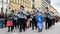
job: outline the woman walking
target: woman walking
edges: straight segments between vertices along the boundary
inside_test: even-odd
[[[13,27],[14,29],[13,24],[13,20],[11,16],[9,16],[8,19],[7,24],[8,28],[8,32],[13,31]]]

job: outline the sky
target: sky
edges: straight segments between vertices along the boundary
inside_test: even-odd
[[[60,0],[51,0],[51,4],[56,10],[57,8],[57,10],[60,14]]]

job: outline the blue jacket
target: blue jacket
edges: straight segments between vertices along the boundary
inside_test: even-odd
[[[44,16],[39,15],[41,16],[37,15],[36,18],[37,22],[39,23],[43,23],[44,21]]]

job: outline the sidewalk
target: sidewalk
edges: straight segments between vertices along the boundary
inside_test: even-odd
[[[38,32],[37,30],[31,30],[31,28],[27,29],[26,32],[19,33],[19,29],[16,29],[15,31],[15,28],[13,32],[7,32],[7,28],[0,29],[0,34],[60,34],[60,23],[55,23],[57,24],[53,26],[48,30],[43,29],[43,31],[39,33]]]

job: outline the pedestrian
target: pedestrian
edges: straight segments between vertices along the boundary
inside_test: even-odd
[[[2,11],[0,14],[0,26],[2,29],[5,23],[4,20],[5,22],[4,13]]]
[[[28,14],[26,22],[26,27],[29,28],[30,26],[30,16]]]
[[[50,16],[49,12],[48,8],[49,9],[48,7],[45,8],[46,10],[45,14],[44,12],[45,18],[45,29],[48,29],[50,25],[50,18],[47,18]]]
[[[52,20],[52,25],[55,25],[55,16],[56,16],[54,12],[50,12],[53,14],[51,14],[53,19]]]
[[[6,12],[4,16],[5,18],[5,26],[6,28],[7,18],[7,14]],[[7,13],[7,8],[6,11]]]
[[[19,26],[20,24],[19,32],[22,32],[22,29],[25,33],[26,23],[27,14],[26,16],[27,12],[25,10],[23,4],[20,8],[19,13],[20,19],[19,20],[20,22]]]
[[[44,20],[44,15],[43,17],[40,13],[36,16],[37,24],[38,32],[42,32],[43,26],[44,28],[43,24]]]
[[[17,14],[15,12],[16,15],[14,15],[15,27],[15,28],[19,28],[19,25],[18,18]]]
[[[37,28],[37,22],[35,17],[37,16],[33,16],[32,21],[32,30],[34,30],[34,26],[36,30]]]
[[[13,29],[13,22],[12,17],[9,16],[8,19],[7,23],[8,31],[9,33],[11,31],[12,33]]]
[[[17,28],[18,21],[17,23],[18,18],[17,14],[13,9],[12,12],[13,13],[12,16],[13,16],[14,28]]]
[[[32,30],[34,30],[34,26],[36,30],[37,28],[37,24],[35,16],[36,18],[36,8],[33,8],[32,11]]]

